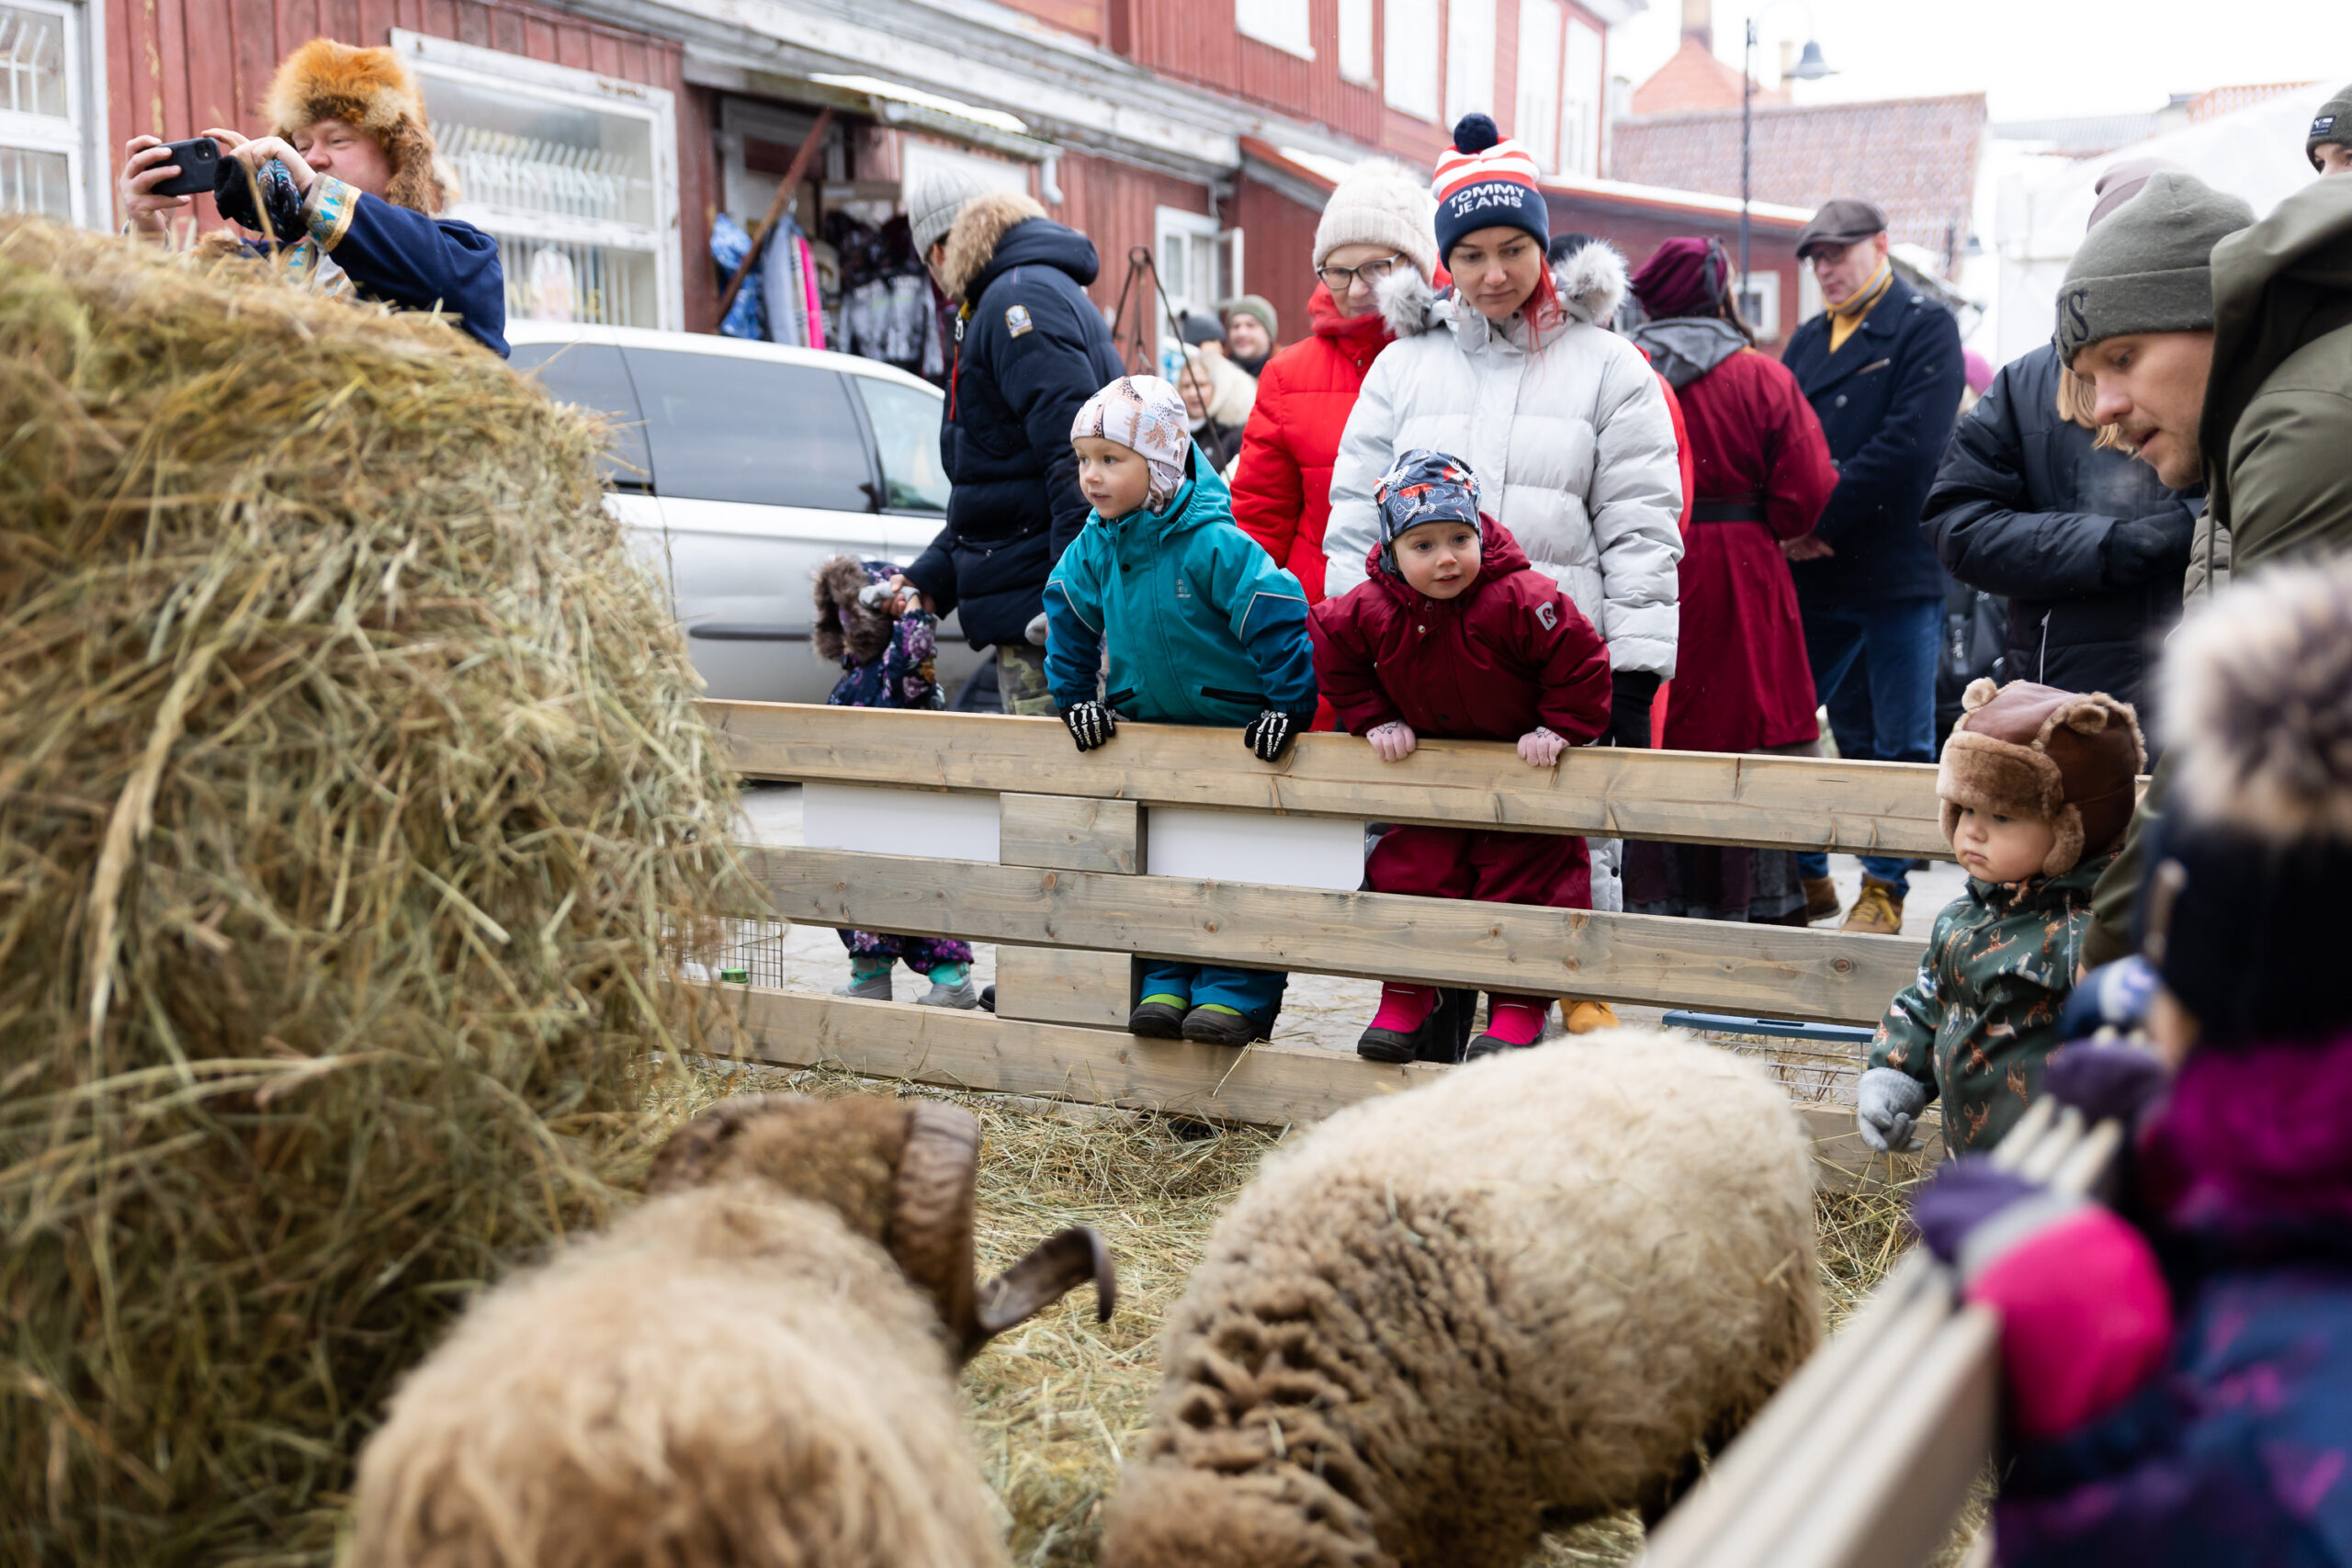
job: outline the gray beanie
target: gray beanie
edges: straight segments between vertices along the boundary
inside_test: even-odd
[[[2337,92],[2319,108],[2307,134],[2306,153],[2314,169],[2321,168],[2318,147],[2331,143],[2352,150],[2352,84]]]
[[[933,245],[944,240],[966,201],[992,188],[970,172],[952,165],[932,169],[906,192],[905,203],[918,260],[927,259]]]
[[[2145,333],[2211,331],[2214,323],[2211,255],[2218,241],[2255,221],[2250,205],[2236,197],[2214,190],[2189,174],[2164,169],[2150,175],[2143,188],[2090,231],[2074,256],[2060,290],[2054,343],[2061,364],[2070,367],[2082,348],[2114,336]]]

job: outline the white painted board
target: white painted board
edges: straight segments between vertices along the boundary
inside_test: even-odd
[[[1154,806],[1147,812],[1148,865],[1150,874],[1347,891],[1359,889],[1363,876],[1365,824],[1360,821]]]
[[[803,842],[812,847],[995,863],[1000,855],[999,797],[993,794],[950,793],[812,782],[802,786]]]

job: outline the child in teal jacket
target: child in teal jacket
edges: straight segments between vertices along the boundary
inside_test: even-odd
[[[1315,716],[1316,693],[1305,593],[1297,581],[1232,522],[1227,487],[1194,460],[1183,401],[1173,387],[1157,377],[1127,377],[1107,386],[1082,408],[1072,429],[1082,490],[1093,509],[1082,532],[1063,554],[1046,588],[1047,682],[1058,709],[1081,753],[1110,741],[1120,720],[1242,727],[1244,744],[1262,761],[1276,761]],[[1128,1027],[1137,1034],[1240,1045],[1269,1032],[1287,978],[1281,973],[1186,964],[1153,964]],[[1104,644],[1109,648],[1108,684],[1102,682]]]

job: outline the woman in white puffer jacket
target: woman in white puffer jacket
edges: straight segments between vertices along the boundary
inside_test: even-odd
[[[1509,140],[1463,149],[1493,130],[1483,116],[1469,116],[1456,130],[1457,152],[1440,161],[1438,185],[1441,254],[1455,276],[1455,293],[1441,300],[1416,272],[1399,268],[1380,286],[1380,307],[1397,341],[1375,361],[1347,423],[1336,458],[1325,543],[1329,592],[1334,597],[1362,582],[1379,526],[1372,491],[1398,454],[1416,447],[1439,450],[1468,463],[1497,516],[1539,569],[1556,580],[1609,645],[1613,673],[1650,678],[1617,683],[1645,711],[1647,695],[1675,671],[1682,488],[1671,415],[1655,373],[1633,344],[1605,329],[1627,287],[1623,259],[1605,243],[1592,243],[1547,277],[1544,257],[1547,227],[1531,159]],[[1524,164],[1524,198],[1517,198],[1514,164]],[[1532,251],[1532,268],[1507,252]]]

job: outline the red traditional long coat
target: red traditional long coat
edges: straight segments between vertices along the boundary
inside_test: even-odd
[[[1662,738],[1665,748],[1744,752],[1817,739],[1816,701],[1792,579],[1778,542],[1809,533],[1838,480],[1820,423],[1792,374],[1765,354],[1743,349],[1679,390],[1694,468],[1694,497],[1679,568],[1679,638]],[[1759,497],[1764,521],[1702,521],[1706,502]]]

